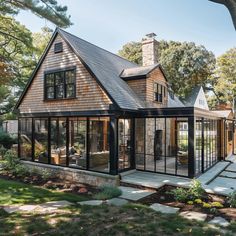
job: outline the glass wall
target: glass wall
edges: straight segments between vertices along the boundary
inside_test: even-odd
[[[19,119],[19,140],[20,150],[19,148],[20,153],[19,154],[21,159],[27,160],[31,161],[32,159],[32,119],[30,118],[21,118],[23,119]]]
[[[131,120],[129,119],[119,119],[118,126],[118,167],[120,171],[131,168],[130,167],[131,155]]]
[[[110,171],[109,131],[110,117],[73,117],[67,118],[63,117],[59,118],[53,117],[51,118],[23,118],[19,119],[19,154],[21,159],[46,163],[63,166],[68,166],[81,169],[92,170],[106,173]]]
[[[98,171],[103,172],[109,172],[109,158],[110,154],[109,149],[109,118],[105,117],[103,118],[99,117],[101,118],[90,118],[89,121],[89,157],[90,155],[89,162],[89,169]]]
[[[87,139],[86,135],[87,133],[87,118],[69,118],[69,166],[84,169],[88,168],[87,167],[87,149],[86,151]]]
[[[52,119],[51,120],[51,164],[66,166],[67,147],[66,144],[66,129],[67,123],[65,118],[54,118]]]
[[[34,160],[37,161],[44,163],[48,163],[49,159],[48,158],[48,119],[34,119]]]
[[[195,174],[197,175],[205,171],[211,167],[217,162],[218,158],[218,142],[219,138],[218,137],[219,133],[218,128],[218,121],[216,120],[198,117],[197,119],[196,117],[196,125],[195,136],[196,140],[195,157]]]
[[[188,122],[187,118],[148,118],[144,119],[135,119],[135,146],[136,168],[140,170],[144,170],[161,173],[165,173],[184,176],[188,176]]]

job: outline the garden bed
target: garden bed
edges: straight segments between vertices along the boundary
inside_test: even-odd
[[[220,216],[224,218],[229,221],[235,221],[236,219],[236,208],[231,208],[227,202],[226,197],[212,194],[209,194],[205,193],[204,196],[204,202],[211,204],[214,202],[218,202],[222,204],[223,206],[222,208],[210,207],[211,208],[204,207],[200,204],[195,203],[191,204],[186,203],[178,201],[176,201],[173,194],[170,194],[170,191],[176,189],[176,187],[170,186],[164,186],[159,189],[153,194],[138,201],[138,203],[149,205],[156,203],[158,203],[163,204],[168,206],[180,208],[180,212],[187,211],[192,211],[199,212],[207,214],[207,220],[209,220],[215,217],[216,216]]]

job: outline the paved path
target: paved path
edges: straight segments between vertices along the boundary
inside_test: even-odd
[[[225,171],[230,170],[232,175],[236,174],[236,163],[234,164],[226,161],[219,162],[209,170],[197,178],[201,183],[206,192],[210,193],[214,193],[226,196],[236,189],[236,183],[235,179],[231,178],[225,178],[221,176],[221,173],[225,174]],[[157,189],[165,185],[168,185],[180,187],[189,187],[191,179],[182,177],[178,177],[169,175],[155,173],[140,171],[135,171],[123,176],[122,177],[121,183],[125,183],[147,187]]]

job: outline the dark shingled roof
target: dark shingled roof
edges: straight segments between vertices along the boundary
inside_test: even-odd
[[[121,78],[127,78],[134,77],[145,76],[151,72],[160,65],[158,64],[154,64],[156,65],[145,66],[141,66],[137,67],[137,66],[132,68],[124,69],[120,75]]]
[[[143,107],[144,105],[143,103],[125,81],[122,80],[119,76],[124,69],[138,67],[138,65],[116,55],[92,44],[60,29],[58,29],[58,33],[68,42],[76,53],[87,66],[97,79],[109,96],[120,108],[125,109],[129,109],[136,110]]]
[[[176,95],[172,95],[172,97],[168,92],[168,105],[166,106],[174,108],[175,107],[185,107],[185,106]]]
[[[186,98],[184,102],[186,106],[193,107],[194,107],[196,100],[201,89],[201,88],[202,87],[198,86],[196,87],[191,91],[190,96]]]

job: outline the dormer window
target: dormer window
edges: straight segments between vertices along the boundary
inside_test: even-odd
[[[166,91],[164,90],[166,90],[165,86],[161,85],[162,84],[155,83],[154,86],[154,100],[160,103],[164,102],[163,101],[163,99],[166,95]]]
[[[69,69],[67,70],[62,70],[53,72],[45,73],[45,100],[65,99],[66,98],[75,98],[76,96],[76,74],[75,69]]]
[[[63,51],[63,46],[62,42],[58,42],[60,43],[55,43],[54,46],[54,53],[59,53]]]

